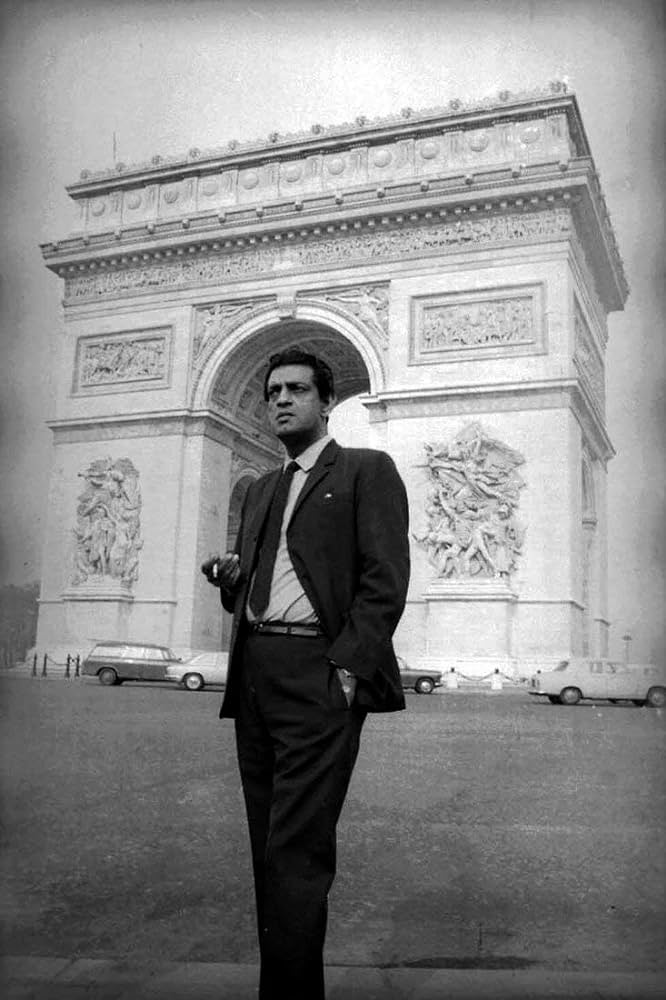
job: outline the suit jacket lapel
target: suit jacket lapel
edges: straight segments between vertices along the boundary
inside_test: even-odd
[[[323,450],[313,468],[309,474],[299,495],[289,523],[290,525],[307,497],[322,479],[329,474],[330,467],[335,464],[339,450],[339,446],[336,441],[331,441]]]
[[[245,568],[249,569],[254,563],[257,546],[260,539],[263,525],[271,502],[281,475],[282,466],[271,474],[264,487],[261,495],[248,523],[248,530],[249,549],[247,553],[248,561]]]

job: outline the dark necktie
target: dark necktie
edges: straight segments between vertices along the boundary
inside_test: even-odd
[[[249,603],[250,608],[255,616],[260,616],[268,604],[273,573],[279,542],[282,523],[294,472],[300,468],[297,462],[292,461],[284,469],[271,502],[266,522]]]

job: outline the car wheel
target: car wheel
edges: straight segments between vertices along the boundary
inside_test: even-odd
[[[187,673],[183,679],[183,684],[186,689],[190,691],[200,691],[204,686],[204,682],[202,676],[196,673]]]
[[[567,687],[560,692],[560,700],[563,705],[575,705],[580,701],[582,696],[580,690],[575,687]]]
[[[548,699],[551,704],[561,704],[561,701],[559,696],[555,695],[548,695]]]
[[[107,686],[112,686],[118,684],[118,677],[116,671],[110,667],[104,667],[98,673],[98,679],[101,684]]]
[[[415,684],[415,691],[420,694],[431,694],[435,686],[433,681],[429,678],[424,677],[417,680]]]
[[[666,688],[660,686],[656,686],[649,689],[646,700],[648,705],[652,707],[663,707],[666,703]]]

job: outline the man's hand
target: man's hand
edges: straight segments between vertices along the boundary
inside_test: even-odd
[[[212,555],[201,565],[201,569],[210,584],[233,592],[240,579],[240,573],[239,558],[237,554],[227,553],[223,556]]]
[[[348,706],[351,706],[355,696],[357,681],[356,676],[349,671],[343,668],[337,667],[337,672]]]

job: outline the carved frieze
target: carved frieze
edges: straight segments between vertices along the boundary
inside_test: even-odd
[[[603,361],[595,347],[592,334],[577,300],[574,301],[574,330],[575,336],[574,359],[582,381],[587,387],[594,401],[603,415],[605,411],[605,377]]]
[[[425,548],[438,577],[468,579],[507,578],[515,568],[524,541],[524,530],[516,517],[520,490],[526,485],[517,470],[524,462],[524,457],[512,448],[488,435],[478,422],[465,425],[459,434],[448,444],[425,444],[426,462],[430,487],[425,509],[428,525],[413,537]]]
[[[134,389],[163,387],[168,384],[172,333],[170,327],[78,338],[75,364],[74,391],[80,394],[102,391],[124,391],[128,388]]]
[[[79,474],[87,483],[78,498],[76,526],[73,531],[75,542],[73,585],[83,585],[90,579],[111,578],[130,588],[139,577],[139,553],[143,545],[140,535],[141,498],[138,472],[131,461],[125,457],[114,461],[109,457],[93,461],[85,472]]]
[[[385,348],[388,346],[389,299],[389,283],[371,285],[359,285],[337,289],[309,290],[299,293],[298,298],[304,297],[338,305],[353,315],[368,329],[378,335],[381,346]]]
[[[192,353],[192,361],[199,366],[201,361],[208,357],[228,331],[254,311],[261,302],[268,300],[248,299],[244,300],[220,302],[197,308],[195,312],[194,331]]]
[[[411,363],[428,363],[541,352],[543,348],[542,298],[543,290],[541,284],[481,291],[459,292],[417,297],[412,302],[411,339]]]
[[[426,256],[458,251],[462,248],[566,237],[572,232],[573,225],[569,208],[553,208],[540,211],[481,216],[473,215],[427,224],[406,224],[401,227],[342,233],[332,237],[319,236],[299,237],[287,246],[263,244],[244,249],[192,258],[172,260],[67,278],[64,297],[70,303],[167,289],[220,283],[227,280],[307,267],[318,267],[337,264],[359,264],[371,260],[403,257],[407,255]]]

